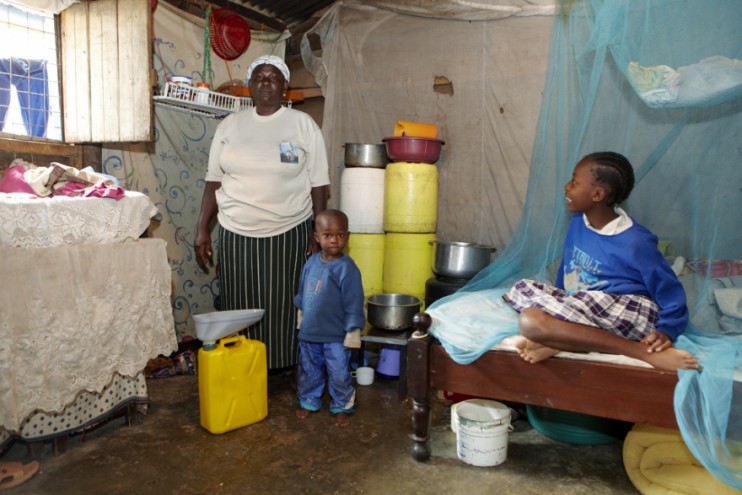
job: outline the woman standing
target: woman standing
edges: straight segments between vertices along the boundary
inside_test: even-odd
[[[220,225],[217,244],[220,296],[223,310],[265,308],[265,317],[249,330],[250,336],[267,344],[268,368],[273,370],[295,366],[297,359],[297,314],[292,300],[298,291],[301,272],[308,256],[318,250],[312,236],[312,218],[327,206],[329,176],[325,145],[320,129],[308,114],[282,106],[281,101],[288,88],[290,73],[283,60],[275,56],[260,56],[249,67],[246,75],[255,107],[228,116],[217,127],[210,150],[205,188],[194,243],[198,263],[206,270],[213,264],[210,226],[215,215]]]

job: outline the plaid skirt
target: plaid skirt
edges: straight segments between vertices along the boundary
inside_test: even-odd
[[[653,300],[646,296],[613,294],[600,291],[580,291],[570,294],[563,290],[535,280],[524,279],[517,282],[503,298],[515,309],[519,312],[529,307],[535,307],[561,320],[602,328],[611,333],[638,342],[644,337],[655,331],[659,308]]]

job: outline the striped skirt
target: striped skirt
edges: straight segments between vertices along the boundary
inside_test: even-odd
[[[544,283],[528,279],[522,279],[502,298],[519,312],[528,307],[536,307],[558,319],[601,328],[615,335],[621,336],[630,340],[639,341],[645,336],[655,331],[659,309],[656,303],[648,297],[640,295],[626,295],[612,294],[600,291],[577,291],[571,294],[563,290]]]
[[[219,228],[219,241],[217,249],[220,268],[219,281],[222,310],[253,309],[265,309],[264,317],[246,331],[247,337],[265,342],[267,349],[268,369],[275,369],[296,365],[298,356],[297,325],[297,310],[292,301],[298,291],[301,272],[307,259],[306,250],[311,228],[311,219],[288,231],[274,237],[260,238],[245,237],[223,228]]]

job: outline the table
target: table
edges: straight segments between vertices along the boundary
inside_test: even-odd
[[[398,386],[398,396],[399,400],[405,400],[407,392],[407,355],[406,351],[407,343],[414,329],[398,331],[393,331],[372,327],[362,335],[361,339],[362,343],[359,355],[363,356],[364,344],[366,342],[393,345],[400,347],[400,360]]]
[[[0,333],[0,432],[17,432],[34,412],[59,413],[83,392],[98,393],[111,383],[114,376],[135,377],[143,371],[149,359],[176,351],[177,345],[171,301],[171,268],[168,262],[165,241],[161,239],[143,239],[136,241],[106,244],[81,244],[39,248],[0,247],[0,272],[5,283],[0,286],[0,306],[2,313]]]

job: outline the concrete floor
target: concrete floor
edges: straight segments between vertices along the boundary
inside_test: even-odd
[[[265,421],[220,435],[212,435],[199,425],[198,379],[194,375],[147,380],[152,404],[135,426],[127,427],[121,417],[86,435],[70,437],[65,453],[54,455],[49,444],[39,459],[42,468],[31,480],[11,490],[8,494],[179,494],[395,494],[418,493],[445,494],[638,494],[623,470],[620,442],[602,446],[570,446],[544,437],[522,420],[515,423],[516,431],[509,434],[507,461],[496,467],[474,467],[456,458],[456,436],[450,429],[450,409],[444,400],[433,400],[432,443],[433,455],[429,462],[419,463],[411,459],[411,423],[408,403],[397,401],[397,382],[377,379],[372,386],[358,387],[358,409],[349,428],[337,428],[326,409],[301,422],[295,416],[296,401],[285,377],[269,377],[269,414]],[[26,446],[17,442],[0,456],[0,460],[32,460]]]

